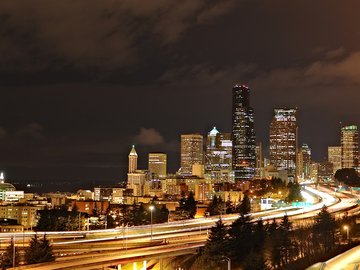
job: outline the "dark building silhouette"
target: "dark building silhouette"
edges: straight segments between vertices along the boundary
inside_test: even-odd
[[[249,180],[254,177],[256,164],[256,156],[255,152],[256,146],[254,124],[254,110],[250,106],[250,90],[247,86],[236,84],[233,88],[232,113],[232,130],[233,152],[233,169],[235,173],[235,181],[244,180]]]

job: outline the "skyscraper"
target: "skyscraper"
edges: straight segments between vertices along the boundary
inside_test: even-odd
[[[328,149],[328,162],[331,162],[333,165],[333,174],[335,174],[337,170],[341,169],[342,167],[341,149],[341,146],[329,146]]]
[[[232,150],[231,133],[220,133],[215,127],[208,133],[206,143],[205,166],[205,172],[208,178],[220,182],[230,182],[230,177],[232,165]]]
[[[255,176],[258,178],[262,178],[263,176],[264,161],[263,156],[263,152],[262,143],[260,142],[258,142],[256,146],[256,165]]]
[[[162,179],[166,177],[167,159],[167,155],[164,153],[149,153],[148,160],[148,169],[151,174],[156,174],[154,175]]]
[[[341,150],[342,168],[353,168],[358,169],[359,163],[359,158],[358,131],[358,127],[355,125],[352,125],[348,126],[342,127],[341,132]]]
[[[181,163],[180,174],[183,175],[192,175],[192,165],[197,164],[203,165],[203,136],[199,134],[183,134],[185,135],[181,135]]]
[[[307,144],[303,144],[301,148],[298,150],[297,163],[297,173],[298,177],[305,179],[309,179],[310,177],[311,156],[311,150]]]
[[[296,165],[297,143],[297,135],[296,112],[298,110],[294,109],[279,108],[274,110],[274,114],[273,119],[270,125],[270,160],[271,164],[275,166],[278,170],[286,169],[289,175],[295,179],[296,175]]]
[[[254,117],[254,110],[250,106],[250,89],[246,86],[237,84],[233,87],[232,108],[232,131],[233,153],[232,161],[233,165],[233,169],[235,172],[235,181],[240,180],[248,180],[254,178],[256,163],[256,156],[255,152],[256,144],[255,140]]]

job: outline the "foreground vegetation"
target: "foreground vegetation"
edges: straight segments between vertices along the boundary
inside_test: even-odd
[[[255,222],[251,222],[250,217],[243,214],[234,222],[229,226],[225,225],[221,219],[216,224],[210,231],[206,245],[199,253],[196,257],[191,267],[188,266],[184,268],[211,270],[224,269],[226,264],[226,260],[231,259],[233,269],[255,270],[274,269],[288,269],[290,270],[303,269],[317,262],[326,260],[342,252],[351,246],[346,239],[343,228],[344,224],[353,228],[356,226],[354,218],[345,217],[339,221],[335,221],[325,206],[317,215],[312,225],[304,227],[293,224],[286,215],[282,219],[279,223],[274,220],[265,224],[261,219]]]

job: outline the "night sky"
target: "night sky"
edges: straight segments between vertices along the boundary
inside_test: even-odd
[[[231,90],[234,83],[245,83],[251,88],[251,103],[255,110],[255,122],[257,138],[267,149],[269,126],[274,106],[298,107],[299,143],[309,143],[315,160],[323,160],[327,153],[327,146],[339,144],[339,122],[360,124],[360,22],[359,17],[360,1],[356,0],[238,0],[121,0],[63,0],[59,1],[39,0],[1,0],[0,8],[0,169],[4,170],[9,180],[74,180],[99,184],[114,183],[125,178],[127,170],[127,156],[133,143],[138,151],[140,168],[146,168],[148,151],[162,151],[168,154],[169,170],[174,172],[179,166],[179,134],[197,132],[205,135],[214,125],[222,132],[231,132]]]

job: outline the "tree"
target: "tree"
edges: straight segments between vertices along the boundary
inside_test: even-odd
[[[286,213],[282,219],[282,220],[278,229],[280,232],[280,244],[278,247],[280,250],[281,264],[283,265],[287,264],[291,261],[293,252],[294,252],[294,244],[290,236],[292,228],[292,224],[289,220],[289,219]]]
[[[190,191],[190,192],[186,200],[185,205],[185,209],[189,214],[190,218],[194,218],[196,213],[196,201],[195,201],[193,192]]]
[[[289,190],[289,193],[286,199],[287,202],[302,201],[303,199],[302,195],[301,194],[301,188],[299,184],[297,183],[295,183],[289,182],[288,186]]]
[[[143,204],[141,204],[137,207],[136,207],[132,210],[133,220],[133,224],[136,226],[141,225],[150,224],[150,217],[151,217],[149,213],[145,208]]]
[[[10,245],[6,248],[5,252],[2,257],[1,265],[2,269],[6,269],[14,266],[14,249],[15,251],[15,266],[18,266],[19,264],[19,255],[18,248],[15,246],[14,248],[14,239],[12,238]]]
[[[341,169],[337,170],[334,177],[339,181],[344,183],[347,185],[358,187],[360,186],[360,178],[358,174],[354,168],[343,168],[345,169]]]
[[[337,225],[335,220],[328,211],[326,206],[324,205],[321,210],[315,218],[315,223],[313,227],[314,239],[316,241],[323,247],[325,252],[329,251],[334,247],[335,243],[335,236]]]
[[[249,198],[247,194],[245,194],[243,199],[240,205],[239,206],[239,213],[242,215],[248,215],[246,214],[250,213],[251,209],[251,203]]]
[[[45,233],[43,238],[39,240],[37,235],[35,233],[35,235],[31,240],[27,249],[26,247],[25,254],[25,260],[27,264],[34,264],[38,263],[54,261],[55,259],[52,247]]]
[[[207,269],[205,270],[221,269],[224,264],[224,259],[223,261],[224,256],[228,256],[228,230],[225,224],[224,224],[220,218],[216,223],[215,226],[210,229],[209,236],[205,246],[202,253],[196,260],[191,269]]]

